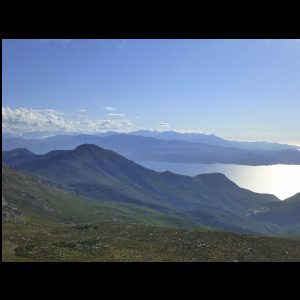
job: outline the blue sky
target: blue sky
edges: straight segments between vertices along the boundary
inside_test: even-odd
[[[2,119],[3,132],[20,133],[38,130],[58,132],[92,132],[110,130],[127,131],[139,129],[177,130],[213,133],[226,138],[240,140],[259,140],[285,142],[300,144],[300,40],[3,40],[2,61]]]

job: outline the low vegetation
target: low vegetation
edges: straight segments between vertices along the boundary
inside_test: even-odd
[[[262,237],[196,229],[192,230],[179,229],[139,224],[129,224],[118,222],[103,221],[91,224],[82,224],[72,225],[53,223],[43,224],[37,223],[7,222],[3,225],[3,261],[10,261],[167,261],[190,262],[222,261],[235,262],[260,261],[300,261],[300,241],[283,238]]]
[[[70,192],[45,183],[37,179],[2,165],[2,217],[2,261],[9,261],[166,261],[192,262],[205,261],[300,261],[300,241],[295,234],[290,238],[267,237],[252,235],[244,235],[233,233],[213,230],[205,227],[188,219],[169,214],[164,214],[145,206],[126,203],[117,203],[88,199]]]

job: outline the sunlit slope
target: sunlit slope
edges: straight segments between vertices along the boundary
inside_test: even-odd
[[[27,175],[2,164],[2,213],[3,221],[12,222],[16,221],[25,223],[34,221],[38,222],[47,223],[59,222],[69,224],[67,223],[90,222],[104,220],[111,220],[129,222],[138,222],[148,224],[154,224],[168,226],[183,226],[192,227],[200,225],[190,220],[170,215],[165,215],[148,207],[122,203],[114,203],[100,200],[94,201],[60,188]]]
[[[103,221],[95,223],[91,226],[75,226],[60,224],[43,225],[32,223],[26,225],[18,223],[5,223],[3,227],[3,252],[2,260],[7,261],[155,261],[185,261],[189,262],[206,261],[227,261],[231,262],[244,261],[300,261],[300,241],[283,238],[260,237],[256,236],[235,234],[234,233],[199,230],[173,229],[159,226],[135,224],[129,224],[117,222]]]

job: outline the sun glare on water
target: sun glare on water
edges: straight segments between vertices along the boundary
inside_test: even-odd
[[[275,165],[273,171],[273,178],[272,182],[273,186],[273,190],[275,190],[275,195],[277,195],[282,200],[295,194],[300,191],[300,167],[295,165]]]
[[[162,172],[167,170],[179,174],[191,176],[206,173],[213,173],[217,172],[222,173],[242,188],[245,188],[258,193],[265,193],[272,194],[283,200],[294,195],[295,194],[300,192],[300,165],[283,165],[283,164],[264,166],[251,166],[227,164],[195,164],[173,163],[149,162],[145,162],[144,166],[157,171]]]
[[[251,167],[247,167],[247,171],[246,174],[241,174],[240,171],[235,174],[228,174],[231,179],[236,181],[240,186],[251,190],[256,192],[263,193],[268,193],[273,194],[282,200],[292,196],[300,191],[300,165],[283,165],[279,164],[277,165],[267,166]]]

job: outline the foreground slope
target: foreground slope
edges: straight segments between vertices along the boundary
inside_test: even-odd
[[[4,225],[3,238],[3,261],[9,261],[230,261],[300,261],[300,241],[285,238],[261,237],[250,235],[243,235],[225,232],[218,232],[199,230],[170,229],[151,225],[127,224],[106,221],[97,223],[87,229],[80,229],[67,225],[39,226],[35,224],[24,225],[16,223],[8,223]]]
[[[63,224],[47,224],[29,223],[25,225],[17,222],[6,222],[3,226],[2,261],[154,261],[202,262],[219,261],[237,262],[250,261],[300,261],[300,241],[285,238],[265,237],[249,235],[242,235],[233,233],[202,230],[173,229],[159,226],[136,224],[130,224],[107,221],[100,221],[90,226],[74,226]]]
[[[109,150],[105,150],[95,145],[84,144],[72,150],[65,150],[53,151],[43,155],[35,155],[29,159],[26,154],[22,163],[22,156],[11,155],[14,151],[3,153],[3,160],[12,166],[29,173],[63,186],[89,198],[98,199],[142,205],[156,210],[161,213],[174,214],[180,217],[189,218],[196,222],[209,226],[237,232],[251,232],[276,233],[278,228],[269,223],[256,222],[247,217],[248,213],[254,209],[259,209],[270,203],[280,201],[275,196],[255,193],[239,187],[222,174],[204,174],[193,177],[174,174],[170,172],[159,173],[145,168]]]
[[[262,237],[207,230],[195,224],[186,223],[182,220],[158,214],[150,209],[128,205],[97,202],[75,195],[3,165],[2,170],[2,217],[2,261],[9,261],[300,261],[300,241],[290,239]],[[195,226],[193,230],[174,228],[174,226]]]

